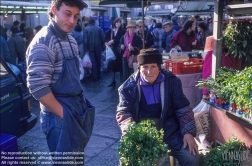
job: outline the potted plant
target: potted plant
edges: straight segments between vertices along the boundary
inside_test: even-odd
[[[126,133],[122,138],[119,144],[118,150],[120,159],[123,164],[127,166],[151,166],[156,165],[157,159],[167,156],[167,146],[163,141],[163,136],[164,134],[162,129],[158,131],[154,125],[154,121],[148,120],[138,123],[134,123],[130,124],[128,129]]]

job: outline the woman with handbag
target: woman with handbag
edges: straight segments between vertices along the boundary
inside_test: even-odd
[[[105,34],[105,44],[106,46],[110,46],[112,50],[116,57],[116,59],[112,61],[107,65],[110,66],[113,72],[112,80],[110,84],[107,86],[115,86],[116,84],[115,76],[115,72],[120,72],[120,77],[122,77],[122,66],[121,61],[122,63],[122,57],[118,50],[117,49],[118,46],[121,38],[125,33],[126,31],[122,28],[121,24],[122,22],[121,18],[116,18],[113,23],[112,26],[112,28],[108,30]]]
[[[136,34],[135,32],[136,26],[136,22],[132,20],[130,20],[127,25],[127,30],[125,34],[120,40],[120,44],[118,45],[118,49],[122,56],[122,78],[123,83],[133,72],[133,64],[134,60],[136,63],[136,57],[139,53],[143,46],[142,42],[141,37]]]

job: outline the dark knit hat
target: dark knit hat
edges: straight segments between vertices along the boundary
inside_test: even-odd
[[[158,63],[156,64],[161,65],[163,63],[162,58],[162,56],[156,48],[150,48],[148,49],[142,49],[137,57],[139,67],[140,66],[145,64]]]

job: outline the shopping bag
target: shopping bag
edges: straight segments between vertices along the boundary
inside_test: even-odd
[[[84,68],[83,68],[82,64],[82,60],[78,55],[79,62],[80,76],[80,80],[82,80],[84,78],[85,74]]]
[[[107,64],[111,61],[116,59],[116,57],[114,53],[110,47],[108,46],[106,46],[106,60]]]
[[[90,59],[89,54],[86,53],[83,58],[82,62],[82,66],[85,68],[92,68],[92,64]]]
[[[210,109],[210,105],[206,103],[203,100],[193,109],[195,122],[197,131],[196,138],[195,138],[197,145],[198,143],[198,148],[201,149],[211,148],[211,146],[209,142],[207,141],[207,137],[209,137],[210,131],[209,121]]]
[[[202,101],[193,109],[194,115],[197,131],[198,134],[206,134],[207,138],[209,135],[209,117],[210,111],[209,113],[210,106],[206,103],[203,101]]]

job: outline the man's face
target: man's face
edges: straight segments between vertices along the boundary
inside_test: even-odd
[[[76,7],[66,6],[63,2],[59,10],[54,6],[52,6],[52,12],[54,15],[54,20],[59,26],[63,31],[69,33],[73,29],[77,22],[80,15],[80,11],[78,7]]]
[[[138,30],[141,32],[143,32],[144,28],[142,23],[139,23],[138,26]]]
[[[158,76],[160,71],[159,70],[157,63],[154,63],[150,64],[145,64],[141,66],[140,67],[140,72],[144,80],[147,81],[147,82],[152,84],[156,80]]]
[[[165,32],[169,32],[172,28],[173,27],[169,25],[165,25],[164,28]]]

